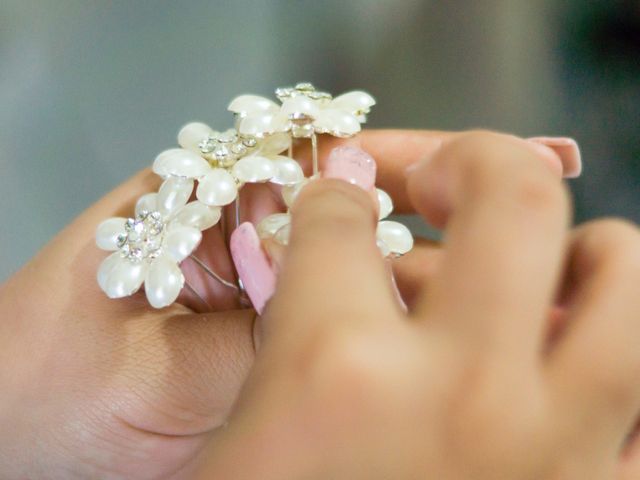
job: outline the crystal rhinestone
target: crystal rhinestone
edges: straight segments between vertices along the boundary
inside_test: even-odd
[[[123,257],[135,263],[143,260],[155,258],[161,253],[163,234],[165,226],[161,216],[158,212],[152,212],[142,211],[134,218],[129,218],[125,223],[125,233],[118,236],[118,247]]]

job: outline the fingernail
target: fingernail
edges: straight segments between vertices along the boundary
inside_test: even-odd
[[[333,149],[325,163],[325,169],[323,173],[323,178],[332,178],[344,180],[361,188],[368,191],[374,187],[375,183],[377,166],[375,160],[368,154],[362,150],[357,148],[346,146],[342,146]]]
[[[576,178],[581,174],[582,166],[581,152],[577,143],[574,139],[566,137],[534,137],[527,139],[531,142],[542,145],[551,149],[559,156],[563,169],[563,176],[566,178]]]
[[[276,281],[276,276],[269,260],[261,245],[260,239],[253,225],[246,221],[238,227],[232,234],[230,240],[230,252],[240,279],[249,298],[258,314],[262,314],[265,305],[275,291]]]

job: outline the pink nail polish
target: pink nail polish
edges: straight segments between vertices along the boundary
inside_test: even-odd
[[[333,178],[343,180],[358,186],[367,191],[371,189],[375,186],[376,172],[377,168],[375,160],[367,153],[360,149],[346,146],[342,146],[333,149],[325,163],[325,168],[323,174],[323,178]]]
[[[553,150],[559,157],[562,163],[563,169],[563,176],[567,178],[575,178],[579,176],[582,170],[582,163],[580,150],[577,142],[573,139],[566,137],[534,137],[527,140],[543,145]]]
[[[259,237],[253,225],[248,222],[244,222],[232,234],[230,240],[230,249],[233,260],[240,279],[258,315],[262,313],[267,302],[275,292],[276,276],[269,260],[261,245]]]

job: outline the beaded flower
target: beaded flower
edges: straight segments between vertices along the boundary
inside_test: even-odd
[[[393,212],[393,204],[391,198],[384,190],[376,188],[379,210],[378,223],[376,233],[376,240],[383,257],[400,256],[410,251],[413,247],[413,237],[408,228],[399,222],[388,220],[384,220]],[[283,245],[288,245],[291,218],[289,212],[286,213],[278,213],[267,216],[260,221],[256,228],[260,239],[272,239]],[[311,179],[306,179],[299,184],[287,190],[283,190],[283,199],[289,208],[299,192]]]
[[[232,203],[236,198],[240,187],[245,183],[270,182],[282,185],[290,185],[299,182],[303,177],[302,169],[296,161],[279,154],[289,148],[291,140],[288,135],[277,135],[267,138],[261,138],[240,134],[233,129],[218,133],[203,123],[190,123],[181,130],[178,136],[178,142],[182,148],[169,149],[158,155],[153,164],[153,171],[164,178],[173,176],[199,180],[195,195],[202,203],[213,206],[223,206]]]
[[[366,122],[366,115],[375,103],[373,97],[363,91],[352,91],[334,98],[329,93],[318,91],[311,83],[299,83],[295,87],[277,88],[276,95],[281,102],[281,106],[267,98],[253,95],[242,95],[236,98],[229,104],[228,109],[238,115],[238,131],[242,134],[252,135],[260,137],[285,132],[290,133],[293,138],[310,138],[316,134],[329,134],[339,137],[350,137],[361,131],[361,123]]]
[[[184,277],[178,264],[191,254],[201,241],[202,231],[211,227],[219,221],[221,214],[220,208],[207,206],[198,201],[188,202],[193,190],[194,183],[191,179],[171,177],[164,181],[158,192],[144,195],[137,201],[134,218],[113,217],[102,222],[97,228],[96,241],[98,248],[114,252],[100,264],[97,275],[99,287],[111,298],[125,297],[137,292],[144,282],[147,300],[155,309],[167,306],[175,301],[184,284]]]

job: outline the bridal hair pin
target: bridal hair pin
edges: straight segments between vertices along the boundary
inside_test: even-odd
[[[157,309],[173,304],[184,286],[206,304],[202,295],[186,281],[179,264],[189,257],[210,277],[240,295],[244,292],[243,281],[251,284],[248,293],[259,313],[267,297],[254,294],[256,290],[271,291],[273,287],[273,268],[267,276],[248,270],[242,249],[231,252],[239,275],[238,282],[226,280],[193,254],[202,239],[202,232],[216,225],[222,216],[222,210],[234,206],[237,238],[248,228],[240,225],[239,194],[246,183],[271,183],[281,187],[284,204],[289,207],[301,189],[311,180],[320,175],[318,157],[318,135],[328,135],[345,138],[357,135],[375,101],[369,94],[361,91],[352,91],[334,98],[329,93],[318,91],[310,83],[299,83],[295,87],[277,88],[276,96],[280,103],[256,95],[242,95],[232,100],[228,109],[235,114],[235,127],[221,132],[201,123],[189,123],[180,130],[178,137],[179,148],[170,149],[158,154],[151,169],[164,180],[158,191],[145,194],[138,200],[131,218],[116,217],[105,220],[97,227],[96,242],[98,247],[112,252],[99,266],[97,276],[99,286],[111,298],[122,298],[136,293],[143,285],[149,303]],[[380,212],[377,230],[377,242],[383,256],[392,258],[408,252],[413,247],[413,239],[408,229],[400,223],[385,219],[393,209],[391,198],[378,188],[375,192]],[[251,239],[254,250],[260,248],[260,239],[271,238],[283,245],[288,244],[289,226],[289,212],[268,215],[258,224],[256,237]],[[293,139],[307,139],[311,142],[312,176],[307,178],[298,162],[293,158]],[[271,268],[266,259],[254,268]]]

